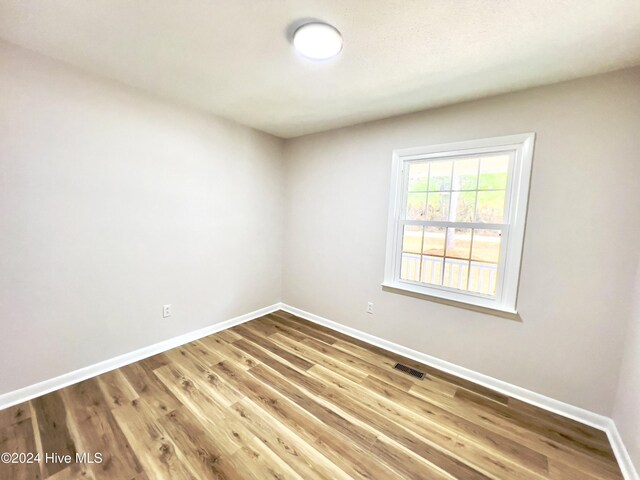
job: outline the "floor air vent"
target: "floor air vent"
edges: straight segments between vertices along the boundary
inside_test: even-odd
[[[398,363],[395,364],[394,368],[414,377],[415,377],[421,380],[425,377],[425,373],[414,369],[402,364]]]

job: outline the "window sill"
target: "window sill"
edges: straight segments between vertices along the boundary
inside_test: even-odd
[[[386,281],[381,284],[384,289],[394,293],[403,294],[436,302],[489,314],[502,316],[507,318],[520,319],[516,310],[507,306],[496,304],[491,304],[483,298],[467,296],[462,297],[461,295],[454,292],[443,291],[439,292],[434,292],[430,289],[429,294],[419,287],[415,287],[410,284],[390,282]]]

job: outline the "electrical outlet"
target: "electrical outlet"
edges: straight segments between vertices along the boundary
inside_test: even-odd
[[[171,316],[172,315],[171,310],[171,304],[166,304],[168,305],[163,305],[163,318],[166,318]]]
[[[373,314],[373,304],[372,302],[368,302],[367,305],[367,313],[369,314]]]

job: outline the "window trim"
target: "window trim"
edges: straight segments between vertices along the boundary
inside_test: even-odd
[[[504,312],[517,313],[516,307],[528,201],[535,133],[520,134],[426,146],[393,150],[384,278],[382,286],[395,290],[401,290],[429,298],[434,297]],[[501,248],[501,258],[505,259],[499,264],[498,279],[499,284],[494,298],[471,292],[462,292],[436,286],[428,286],[400,279],[400,271],[402,236],[402,225],[415,221],[402,220],[402,210],[406,202],[408,170],[404,166],[411,161],[499,152],[502,151],[512,152],[512,159],[510,163],[506,197],[505,214],[509,219],[501,227],[507,238],[503,237]],[[467,228],[474,224],[464,223]],[[425,224],[418,220],[417,224]],[[486,228],[489,224],[481,224]]]

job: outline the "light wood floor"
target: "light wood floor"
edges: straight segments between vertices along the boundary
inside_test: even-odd
[[[605,433],[538,409],[482,387],[307,322],[281,311],[5,410],[0,411],[0,452],[35,452],[74,456],[77,452],[102,453],[103,463],[44,463],[24,465],[0,464],[0,479],[50,479],[89,478],[114,480],[201,479],[405,479],[621,479],[621,475]],[[428,373],[423,381],[391,369],[397,360]]]

